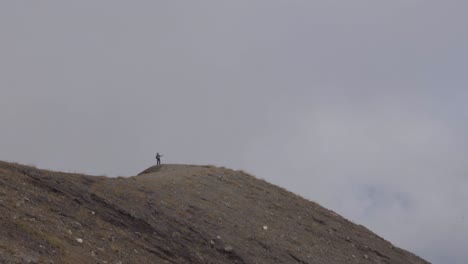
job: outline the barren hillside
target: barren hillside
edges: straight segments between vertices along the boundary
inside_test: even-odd
[[[393,245],[361,226],[352,223],[331,211],[280,188],[241,172],[208,166],[168,165],[149,168],[137,176],[126,178],[112,178],[53,172],[0,161],[0,263],[209,263],[307,263],[311,264],[340,263],[428,263],[418,257]]]

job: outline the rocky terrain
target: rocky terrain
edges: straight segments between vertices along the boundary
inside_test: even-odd
[[[403,263],[428,263],[420,258],[391,244],[363,227],[352,223],[335,213],[285,190],[242,172],[210,166],[166,165],[149,168],[137,176],[113,178],[81,175],[48,171],[12,163],[0,162],[0,263],[179,263],[299,263],[317,264],[380,263],[384,264]]]

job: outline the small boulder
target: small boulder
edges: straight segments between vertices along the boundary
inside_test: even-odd
[[[232,246],[228,245],[224,247],[224,251],[230,253],[234,251],[232,250],[234,250]]]

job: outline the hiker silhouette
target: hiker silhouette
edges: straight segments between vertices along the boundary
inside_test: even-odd
[[[160,165],[161,163],[161,157],[165,156],[164,155],[160,155],[158,152],[156,155],[157,165]]]

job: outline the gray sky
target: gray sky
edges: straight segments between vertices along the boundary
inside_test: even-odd
[[[174,1],[15,1],[0,1],[0,159],[35,165],[41,168],[112,176],[133,175],[153,164],[156,150],[164,154],[163,162],[178,163],[211,164],[241,169],[298,193],[366,226],[397,245],[410,250],[435,263],[468,263],[468,183],[466,158],[468,154],[468,33],[467,1],[411,0],[302,1],[298,0]]]

